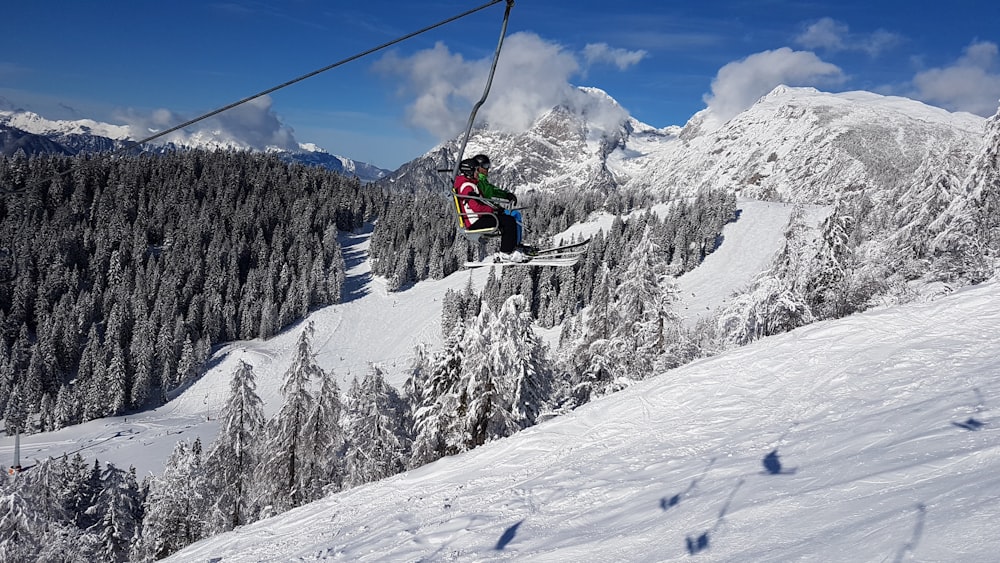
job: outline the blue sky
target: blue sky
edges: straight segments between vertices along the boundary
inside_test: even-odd
[[[599,2],[592,0],[516,0],[491,100],[480,116],[510,130],[522,127],[542,110],[564,101],[571,86],[594,86],[606,91],[637,119],[654,126],[681,125],[706,105],[723,118],[736,114],[778,84],[815,87],[825,91],[864,90],[915,98],[950,110],[992,115],[1000,104],[1000,4],[963,0],[948,2],[787,2],[782,0],[673,2]],[[164,129],[486,3],[482,0],[326,2],[307,0],[272,2],[179,0],[172,2],[35,0],[6,7],[0,47],[0,110],[27,109],[50,119],[88,118]],[[392,169],[420,155],[463,128],[473,102],[478,99],[499,32],[505,3],[500,3],[451,24],[284,89],[203,125],[227,130],[261,144],[313,143],[331,152]]]

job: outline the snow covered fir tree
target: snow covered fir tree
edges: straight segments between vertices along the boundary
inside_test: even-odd
[[[0,407],[7,436],[30,437],[169,408],[225,364],[223,406],[205,417],[213,426],[173,437],[165,466],[148,475],[80,450],[50,456],[5,479],[0,494],[0,560],[146,561],[164,558],[195,542],[272,517],[320,499],[481,447],[692,361],[805,325],[891,304],[928,300],[996,275],[999,238],[994,218],[1000,208],[1000,114],[985,120],[864,93],[830,94],[782,86],[717,130],[708,131],[698,115],[684,129],[658,130],[625,116],[616,128],[599,130],[568,107],[553,108],[522,134],[477,129],[468,150],[494,154],[496,183],[516,187],[533,243],[590,239],[580,260],[570,268],[508,267],[484,270],[479,284],[461,267],[494,251],[496,241],[472,241],[457,231],[446,180],[436,171],[454,155],[456,141],[446,143],[374,184],[248,151],[207,151],[67,156],[19,151],[0,158],[0,330]],[[377,280],[390,298],[447,278],[460,281],[440,294],[433,338],[401,333],[413,351],[405,357],[344,360],[353,370],[334,369],[335,359],[353,354],[313,321],[320,313],[357,305],[364,284]],[[689,313],[682,282],[726,243],[726,227],[739,223],[748,200],[790,208],[779,251],[716,311]],[[235,359],[238,342],[270,343],[285,336],[295,341],[277,367],[275,358]],[[364,257],[344,252],[343,240],[369,232]],[[371,266],[366,278],[351,285],[348,271],[361,260]],[[562,136],[558,155],[536,151],[555,132]],[[405,364],[402,378],[389,375],[389,360]]]

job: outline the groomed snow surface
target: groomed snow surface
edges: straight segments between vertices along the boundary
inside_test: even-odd
[[[959,292],[934,303],[907,306],[816,324],[674,370],[506,439],[378,483],[353,489],[266,521],[197,544],[171,558],[176,561],[288,561],[326,559],[353,561],[665,561],[692,557],[714,561],[995,561],[1000,549],[1000,448],[995,407],[1000,397],[1000,286],[993,283]]]
[[[510,437],[377,483],[366,485],[190,546],[168,560],[212,562],[340,560],[349,561],[671,561],[996,561],[1000,550],[1000,445],[997,432],[1000,386],[1000,282],[958,291],[937,301],[881,310],[812,325],[676,369]],[[213,413],[221,406],[236,359],[252,362],[270,414],[278,408],[277,390],[301,326],[270,340],[235,343],[219,351],[209,372],[172,402],[152,413],[88,423],[61,432],[24,437],[21,461],[74,450],[126,467],[159,473],[175,441],[200,436],[207,445],[215,436]],[[314,312],[319,363],[341,375],[364,373],[364,363],[392,357],[400,364],[424,336],[432,347],[441,343],[434,329],[444,290],[465,286],[470,274],[462,273],[397,294],[385,293],[356,256],[347,303]],[[736,247],[738,224],[761,218],[766,208],[747,203],[740,220],[727,228],[720,252]],[[711,283],[733,289],[746,280],[725,277],[727,261],[717,260]],[[755,230],[755,241],[770,257],[779,247],[781,238]],[[682,279],[683,291],[708,296],[708,290]],[[772,234],[788,215],[772,209]],[[9,438],[0,453],[10,456]]]

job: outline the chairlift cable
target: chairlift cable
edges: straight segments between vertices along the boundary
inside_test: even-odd
[[[398,38],[316,70],[222,107],[139,141],[135,141],[133,146],[146,143],[168,134],[184,128],[203,120],[253,100],[302,81],[347,63],[361,58],[462,18],[505,0],[492,0],[486,4]],[[507,0],[509,4],[514,0]]]
[[[395,39],[285,82],[212,111],[137,141],[129,141],[122,146],[106,154],[112,156],[130,150],[224,112],[251,101],[345,64],[364,57],[470,15],[499,3],[505,0],[492,0],[487,3]],[[47,179],[15,190],[8,191],[0,189],[0,196],[21,193],[31,188],[35,188],[43,184],[66,176],[86,164],[79,164]],[[514,0],[506,0],[507,5],[504,20],[504,30],[506,30],[507,17]],[[496,60],[494,60],[494,67],[490,74],[490,82],[495,69]],[[478,109],[478,105],[474,110],[473,116]]]

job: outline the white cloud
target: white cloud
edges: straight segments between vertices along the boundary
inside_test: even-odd
[[[631,51],[620,48],[613,48],[605,43],[587,44],[584,49],[583,54],[588,66],[600,63],[608,63],[613,65],[620,70],[627,70],[628,68],[637,64],[648,55],[648,51],[642,50]]]
[[[997,112],[1000,101],[1000,71],[997,44],[985,41],[973,43],[966,48],[963,56],[952,65],[942,68],[935,68],[920,72],[913,79],[914,91],[912,97],[955,111],[964,111],[984,116],[989,116]]]
[[[277,115],[272,111],[272,99],[268,96],[262,96],[181,130],[167,135],[164,139],[182,144],[196,138],[203,140],[209,139],[222,143],[234,143],[241,146],[248,146],[261,150],[274,147],[289,150],[299,149],[291,128],[281,122]],[[167,109],[158,109],[147,115],[131,111],[122,112],[116,117],[129,125],[137,136],[146,136],[173,127],[190,119],[179,115]]]
[[[805,31],[795,38],[796,43],[808,49],[822,49],[833,52],[842,51],[859,51],[864,52],[873,57],[877,56],[885,50],[901,42],[902,36],[883,29],[867,34],[851,33],[848,26],[827,16],[808,26]]]
[[[569,80],[582,71],[578,55],[533,33],[518,32],[505,39],[489,97],[477,116],[477,120],[488,122],[491,127],[512,132],[523,132],[544,112],[560,104],[578,107],[580,103],[589,103]],[[375,68],[388,76],[401,78],[400,94],[415,98],[407,109],[407,119],[413,125],[429,131],[441,140],[451,138],[464,130],[472,106],[481,98],[493,57],[476,60],[466,60],[459,54],[453,53],[441,42],[434,47],[404,58],[393,52],[380,59]],[[644,54],[599,45],[587,47],[582,56],[590,63],[609,63],[623,70],[637,63]]]
[[[812,24],[801,34],[794,40],[800,45],[809,49],[825,49],[835,51],[844,49],[844,37],[848,35],[849,31],[848,26],[842,23],[836,21],[831,18],[826,17]]]
[[[814,86],[842,83],[846,78],[839,67],[821,60],[813,52],[797,51],[784,47],[779,49],[761,52],[727,64],[719,70],[711,85],[712,92],[704,97],[713,120],[720,125],[751,106],[755,101],[779,85],[800,86]]]

